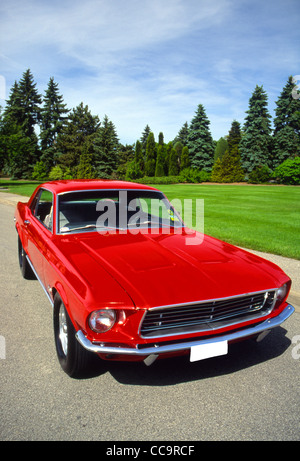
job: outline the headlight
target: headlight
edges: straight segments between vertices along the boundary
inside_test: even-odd
[[[89,319],[89,325],[92,330],[98,333],[103,333],[111,329],[113,326],[116,320],[116,314],[114,310],[108,309],[100,309],[102,310],[98,310],[91,313]]]
[[[275,308],[280,306],[287,296],[289,292],[291,284],[290,282],[287,282],[278,289],[277,292]]]

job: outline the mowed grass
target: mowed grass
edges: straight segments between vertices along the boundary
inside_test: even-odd
[[[293,258],[300,259],[300,187],[292,186],[263,186],[241,185],[209,185],[179,184],[158,186],[170,200],[177,199],[204,199],[204,233],[233,244],[247,248]],[[195,217],[192,222],[196,222]]]
[[[4,180],[0,180],[0,191],[7,192],[20,195],[27,197],[30,197],[38,185],[40,183],[36,181],[8,180],[2,179]]]
[[[204,199],[204,233],[239,246],[251,249],[280,255],[300,260],[300,187],[294,186],[268,186],[234,185],[181,184],[180,184],[174,185],[164,185],[154,186],[163,191],[169,200],[179,199],[183,203],[184,199]],[[0,188],[6,187],[8,192],[26,196],[30,196],[37,186],[38,182],[14,181],[8,181],[0,180]],[[195,211],[197,207],[193,206],[194,211],[193,222],[196,223]],[[187,225],[192,226],[191,221],[186,221]]]

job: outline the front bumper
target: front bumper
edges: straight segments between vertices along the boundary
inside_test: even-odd
[[[192,347],[200,345],[207,345],[224,341],[231,342],[252,336],[256,336],[268,331],[280,325],[291,316],[295,309],[292,305],[288,304],[284,310],[276,317],[266,320],[260,324],[226,334],[206,339],[198,339],[185,342],[181,342],[169,344],[159,343],[153,346],[138,348],[138,345],[134,348],[120,347],[111,346],[107,345],[95,344],[88,340],[82,331],[80,329],[76,334],[76,338],[83,347],[89,351],[99,354],[109,354],[126,355],[138,357],[145,357],[149,356],[156,357],[161,354],[175,353],[190,349]],[[153,361],[150,358],[149,363]]]

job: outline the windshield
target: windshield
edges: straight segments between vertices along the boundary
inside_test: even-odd
[[[184,227],[179,216],[166,198],[162,193],[157,191],[131,190],[101,190],[99,191],[85,191],[65,193],[58,196],[58,213],[57,217],[59,233],[87,232],[96,230],[100,232],[106,231],[125,230],[133,233],[139,231],[139,229],[171,229]]]

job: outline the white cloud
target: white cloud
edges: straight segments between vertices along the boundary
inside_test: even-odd
[[[297,40],[299,33],[296,20],[297,0],[286,2],[279,0],[260,2],[256,0],[145,0],[88,0],[82,2],[69,0],[46,2],[39,0],[11,0],[0,5],[0,57],[1,73],[5,78],[7,91],[26,69],[30,68],[38,84],[39,90],[43,93],[51,76],[55,78],[68,106],[73,108],[82,101],[89,106],[93,113],[103,117],[106,113],[115,124],[122,142],[134,142],[148,123],[154,132],[164,131],[166,140],[173,139],[185,121],[191,121],[199,103],[204,105],[211,122],[211,129],[216,139],[228,133],[231,119],[237,118],[241,123],[248,106],[248,101],[256,84],[263,84],[276,100],[289,75],[300,73]]]

